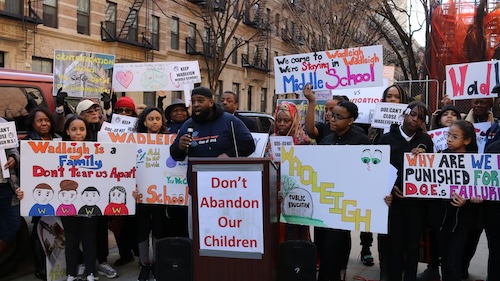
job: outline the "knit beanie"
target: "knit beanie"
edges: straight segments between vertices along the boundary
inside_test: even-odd
[[[128,108],[132,109],[135,114],[136,112],[136,108],[133,100],[129,97],[124,96],[126,97],[121,97],[116,103],[114,109],[121,107]]]

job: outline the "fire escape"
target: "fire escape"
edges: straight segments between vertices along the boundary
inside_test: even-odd
[[[269,49],[271,37],[270,36],[271,29],[270,24],[270,17],[269,10],[266,10],[266,6],[267,0],[258,1],[253,7],[247,5],[245,8],[245,12],[243,20],[244,24],[251,26],[258,30],[258,33],[256,37],[256,46],[251,59],[249,53],[242,54],[242,66],[245,67],[252,68],[268,72],[270,71],[269,62]]]
[[[24,1],[12,0],[5,1],[0,1],[0,2],[4,2],[3,5],[0,5],[0,17],[16,20],[24,22],[28,22],[32,23],[36,25],[43,24],[43,20],[41,18],[37,13],[35,7],[32,5],[35,5],[34,1],[29,0],[28,3],[27,12],[25,6]]]
[[[149,0],[134,0],[125,20],[117,20],[113,17],[116,12],[116,6],[108,5],[106,12],[106,21],[101,22],[101,40],[108,42],[119,42],[144,48],[145,56],[145,61],[154,61],[153,53],[154,54],[153,50],[159,50],[159,44],[158,35],[150,31],[150,26],[149,22],[150,18],[150,5]],[[145,4],[145,22],[143,25],[139,25],[139,18],[141,9]]]

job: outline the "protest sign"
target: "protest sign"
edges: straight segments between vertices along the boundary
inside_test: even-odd
[[[403,177],[404,183],[403,192],[405,196],[409,197],[450,199],[454,192],[467,199],[478,196],[485,200],[500,201],[500,184],[498,178],[498,172],[500,156],[496,154],[440,153],[422,153],[417,155],[409,153],[405,153],[404,158],[404,168]]]
[[[247,156],[251,158],[260,157],[264,157],[265,151],[268,143],[269,135],[270,134],[264,133],[251,133],[255,143],[256,147],[254,151],[251,155]]]
[[[197,190],[198,204],[199,239],[200,250],[215,250],[229,252],[264,253],[263,220],[262,171],[197,171],[197,178],[198,186]]]
[[[271,160],[272,158],[274,162],[280,162],[281,160],[281,147],[284,146],[290,146],[294,145],[293,138],[290,136],[270,136],[271,150]]]
[[[496,93],[491,93],[494,86],[500,83],[499,61],[484,61],[478,62],[448,65],[446,67],[446,95],[452,100],[457,100],[498,97]]]
[[[131,133],[135,132],[134,128],[129,127],[115,124],[112,124],[107,122],[103,122],[100,131],[105,132],[124,133]]]
[[[14,148],[19,146],[15,124],[15,122],[5,122],[0,124],[0,169],[2,173],[3,178],[9,178],[10,174],[9,169],[4,169],[4,167],[7,162],[7,157],[5,149]]]
[[[37,231],[38,236],[46,257],[46,263],[47,281],[60,281],[67,280],[66,270],[65,247],[65,238],[64,229],[60,217],[52,217],[42,216],[36,227],[38,228],[33,231]]]
[[[70,96],[77,97],[96,98],[100,98],[102,93],[111,93],[111,80],[115,56],[110,54],[102,54],[93,52],[81,51],[54,50],[54,78],[53,95],[55,96],[60,88]]]
[[[348,48],[337,50],[281,56],[274,57],[275,90],[275,94],[293,93],[301,91],[306,84],[311,84],[314,90],[331,90],[347,88],[357,88],[375,86],[382,86],[383,70],[383,62],[382,45],[364,47]]]
[[[433,142],[434,146],[434,152],[444,151],[447,147],[447,139],[448,135],[449,127],[445,127],[440,129],[432,130],[427,132],[431,138]],[[478,153],[483,153],[484,151],[486,140],[487,140],[486,135],[486,131],[490,128],[491,124],[490,122],[483,122],[479,123],[475,123],[473,124],[475,128],[477,145],[478,145]]]
[[[115,124],[121,126],[127,126],[129,131],[133,131],[135,128],[138,118],[136,117],[127,116],[118,114],[113,114],[111,120],[111,124]]]
[[[136,144],[135,150],[136,154],[132,151],[128,152],[137,156],[136,161],[137,172],[136,179],[139,195],[138,203],[149,204],[176,205],[187,205],[188,188],[187,181],[187,161],[175,161],[170,155],[170,146],[176,138],[176,134],[158,134],[136,133],[125,133],[105,132],[101,131],[98,135],[98,140],[102,142],[121,143],[127,143]]]
[[[135,144],[106,143],[94,142],[78,142],[40,141],[30,140],[21,142],[21,185],[26,193],[21,203],[21,216],[69,216],[80,215],[89,216],[112,215],[130,215],[135,214],[135,199],[131,196],[136,184],[135,152]]]
[[[114,65],[113,80],[113,87],[116,92],[145,91],[156,91],[160,90],[181,91],[184,89],[183,85],[188,84],[201,83],[201,77],[198,61],[187,61],[185,62],[153,62],[131,63],[118,63]]]
[[[375,109],[372,120],[371,125],[374,128],[379,128],[388,129],[393,124],[402,124],[404,120],[403,112],[407,107],[409,105],[405,104],[392,103],[380,102],[382,103],[377,103]]]
[[[304,126],[305,122],[306,111],[308,106],[308,100],[306,99],[278,99],[276,104],[279,104],[284,101],[296,104],[298,109],[300,110],[301,118],[301,125]],[[326,123],[325,119],[326,109],[326,100],[316,100],[315,113],[315,122]]]
[[[282,147],[281,160],[281,189],[284,199],[281,203],[281,222],[340,229],[382,233],[387,233],[388,206],[384,203],[384,198],[387,194],[391,179],[390,150],[389,146],[345,145],[321,146],[298,146]],[[336,161],[328,161],[327,165],[317,159],[336,159]]]

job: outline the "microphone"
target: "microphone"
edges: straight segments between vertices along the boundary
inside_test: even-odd
[[[188,124],[187,133],[192,140],[192,138],[194,129],[194,125],[193,122],[191,122]],[[188,153],[189,149],[189,145],[186,150],[186,153]]]

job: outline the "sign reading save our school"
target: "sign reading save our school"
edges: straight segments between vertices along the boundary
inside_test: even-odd
[[[21,141],[21,185],[25,194],[24,198],[21,202],[21,216],[72,216],[79,215],[90,216],[113,215],[130,215],[135,214],[135,201],[132,195],[136,182],[135,154],[130,152],[135,151],[135,144],[104,143],[96,142],[81,142],[37,141]]]
[[[303,87],[308,83],[312,85],[314,90],[331,90],[347,88],[357,88],[375,86],[382,86],[383,80],[383,62],[382,45],[351,48],[337,50],[309,53],[275,57],[274,60],[276,94],[291,93],[302,91]]]
[[[384,203],[384,197],[389,194],[388,187],[393,186],[394,182],[390,183],[390,151],[389,146],[343,145],[333,145],[331,146],[294,146],[282,147],[281,158],[281,191],[284,199],[281,203],[281,222],[349,230],[354,230],[381,233],[387,233],[388,206]],[[329,161],[326,166],[317,159],[342,159],[342,161]]]
[[[496,93],[491,93],[494,86],[500,83],[500,76],[499,61],[484,61],[482,62],[466,63],[462,64],[446,65],[446,95],[452,100],[472,99],[497,97]]]
[[[404,195],[409,197],[432,198],[437,198],[450,199],[454,191],[466,199],[479,196],[485,200],[500,201],[500,185],[498,176],[499,170],[500,155],[494,154],[473,154],[439,153],[423,153],[417,155],[406,153],[404,156],[404,186],[403,191]]]
[[[199,234],[200,250],[210,250],[232,252],[257,253],[262,254],[264,250],[263,225],[262,171],[200,171],[197,173],[198,191]]]

